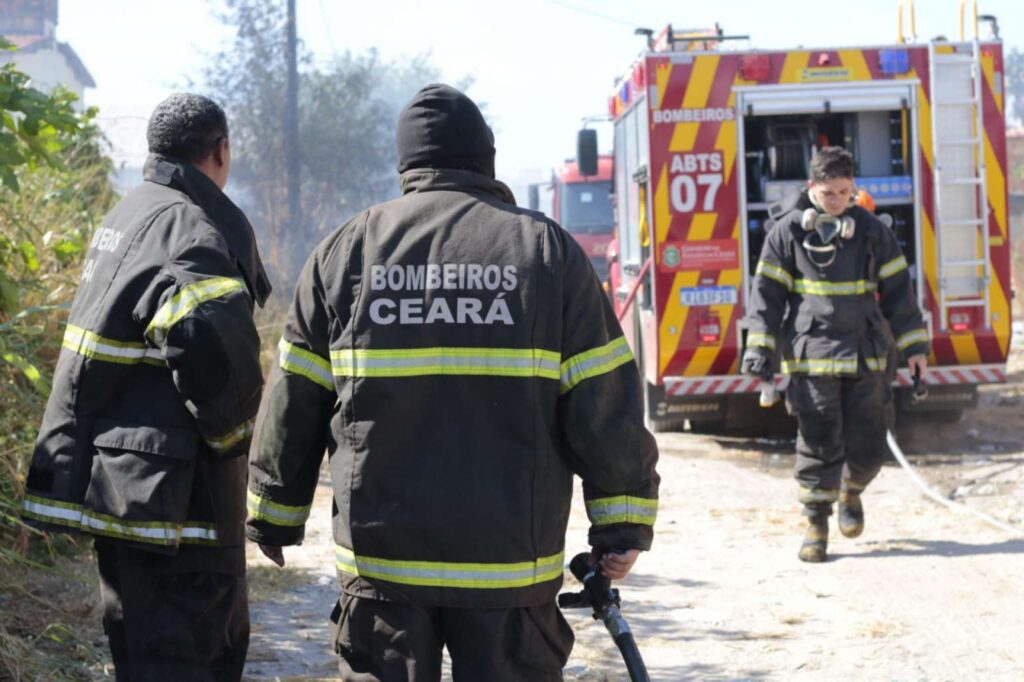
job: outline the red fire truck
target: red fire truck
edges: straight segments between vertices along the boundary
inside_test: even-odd
[[[1003,381],[1011,329],[1011,299],[1003,45],[997,38],[980,40],[976,14],[973,39],[921,41],[906,37],[889,46],[804,48],[789,50],[724,50],[730,39],[717,30],[711,38],[665,28],[620,78],[608,105],[614,121],[614,190],[620,278],[611,285],[620,307],[634,288],[637,292],[622,321],[646,382],[647,415],[654,429],[678,428],[685,419],[696,425],[720,421],[735,410],[756,410],[757,381],[737,373],[744,347],[744,305],[765,235],[764,224],[776,202],[805,185],[810,157],[819,145],[841,145],[854,153],[857,185],[873,195],[879,213],[888,213],[914,278],[918,300],[927,320],[933,351],[924,381],[930,390],[928,400],[912,405],[907,371],[898,375],[898,407],[939,411],[950,417],[975,404],[978,384]]]
[[[554,173],[551,182],[546,185],[530,185],[530,207],[536,211],[540,205],[539,190],[544,189],[551,193],[551,217],[570,233],[585,250],[602,282],[607,278],[608,266],[606,255],[613,233],[613,212],[611,203],[612,155],[597,156],[592,175],[583,175],[576,160],[569,159]]]

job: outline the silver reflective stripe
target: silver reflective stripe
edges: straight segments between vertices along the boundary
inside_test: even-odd
[[[881,267],[878,275],[879,279],[885,279],[891,277],[908,268],[908,264],[904,256],[901,255],[896,258],[888,262]]]
[[[213,543],[217,541],[218,535],[214,525],[188,522],[183,525],[154,521],[150,522],[130,521],[84,509],[81,505],[44,499],[26,494],[22,507],[23,515],[45,522],[85,530],[100,535],[162,545],[176,545],[180,542],[190,542]]]
[[[503,589],[528,586],[558,579],[563,575],[564,552],[532,561],[509,563],[465,563],[393,560],[357,555],[348,548],[336,546],[336,560],[338,569],[346,573],[408,585],[478,589]]]
[[[755,274],[763,276],[773,280],[785,286],[787,289],[792,290],[794,284],[792,275],[784,269],[774,264],[761,260],[756,267]]]
[[[142,363],[153,364],[161,366],[165,365],[163,355],[159,349],[151,348],[140,342],[119,341],[101,336],[95,333],[72,324],[67,324],[62,343],[63,348],[88,358],[119,364],[135,364]]]
[[[620,523],[627,523],[647,525],[653,525],[656,519],[658,500],[624,495],[587,500],[585,504],[588,516],[593,525],[598,526]]]
[[[760,347],[774,350],[776,347],[776,341],[774,336],[763,333],[753,332],[748,334],[747,339],[747,345],[751,347]]]
[[[561,392],[565,393],[583,381],[609,372],[634,359],[625,338],[621,336],[602,346],[592,349],[571,357],[560,365]]]
[[[559,378],[559,357],[555,352],[535,349],[436,347],[415,349],[358,349],[330,352],[333,376],[364,377],[400,377],[438,375],[479,375],[554,378]]]
[[[243,440],[250,437],[253,432],[255,424],[255,417],[244,422],[231,431],[224,435],[216,438],[211,438],[205,439],[206,443],[214,450],[220,453],[226,452]]]
[[[251,519],[265,521],[274,525],[289,527],[303,526],[309,516],[312,505],[294,506],[279,504],[262,497],[250,490],[247,494],[247,509]]]
[[[927,343],[929,339],[928,338],[927,331],[923,329],[918,329],[901,335],[897,340],[897,346],[900,350],[904,350],[913,345],[919,343]]]
[[[333,378],[330,361],[307,350],[290,343],[283,338],[279,341],[279,365],[285,371],[302,376],[330,391],[334,390]]]
[[[241,278],[213,277],[183,287],[157,311],[150,323],[145,330],[145,336],[152,340],[156,331],[166,331],[201,304],[214,299],[223,297],[234,292],[242,292],[247,290]]]

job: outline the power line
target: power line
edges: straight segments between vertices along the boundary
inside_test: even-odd
[[[560,0],[545,0],[549,3],[579,13],[602,19],[616,24],[633,28],[641,25],[640,23],[628,21],[605,14],[588,8],[582,7]]]
[[[319,7],[323,22],[323,27],[332,55],[336,52],[329,24],[329,20],[325,10],[323,0],[318,0]]]

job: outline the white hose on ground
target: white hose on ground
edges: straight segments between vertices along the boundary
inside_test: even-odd
[[[887,442],[894,457],[912,480],[925,496],[955,512],[970,514],[991,525],[1018,537],[1024,537],[1024,529],[1013,526],[997,519],[990,515],[963,504],[952,501],[936,493],[913,468],[906,458],[898,444],[891,430],[887,434]]]

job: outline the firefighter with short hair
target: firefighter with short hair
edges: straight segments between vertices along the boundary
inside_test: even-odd
[[[126,194],[94,233],[71,312],[27,480],[22,514],[34,527],[94,535],[107,635],[117,680],[240,680],[250,637],[245,576],[245,516],[246,454],[263,386],[253,305],[262,305],[271,291],[250,224],[242,212],[223,192],[230,166],[227,119],[221,107],[207,97],[179,92],[157,105],[146,130],[150,153],[143,170],[144,183]]]
[[[319,244],[302,271],[280,345],[279,367],[264,402],[251,457],[248,534],[272,560],[284,565],[281,547],[301,543],[326,449],[334,488],[333,528],[341,595],[332,615],[334,644],[343,680],[439,680],[444,646],[450,652],[455,680],[559,680],[574,637],[554,602],[563,577],[565,539],[574,473],[581,477],[595,555],[609,578],[625,577],[639,552],[650,548],[657,505],[656,443],[643,424],[641,380],[630,350],[588,258],[572,236],[538,212],[517,208],[508,187],[495,179],[493,136],[477,106],[461,92],[441,84],[423,88],[401,113],[397,133],[402,197],[360,213]]]
[[[770,363],[778,347],[782,350],[782,371],[790,377],[786,393],[787,409],[798,419],[798,435],[795,474],[808,525],[798,558],[812,563],[827,559],[828,519],[837,500],[839,528],[844,537],[857,537],[864,529],[864,513],[860,494],[880,470],[886,452],[887,400],[886,370],[891,346],[885,324],[890,325],[899,353],[912,374],[925,371],[929,338],[914,293],[908,265],[891,230],[865,208],[855,205],[853,157],[841,147],[824,147],[812,157],[807,189],[785,201],[772,212],[776,219],[765,242],[753,282],[748,317],[747,347],[742,360],[742,372],[768,379],[772,374]]]

